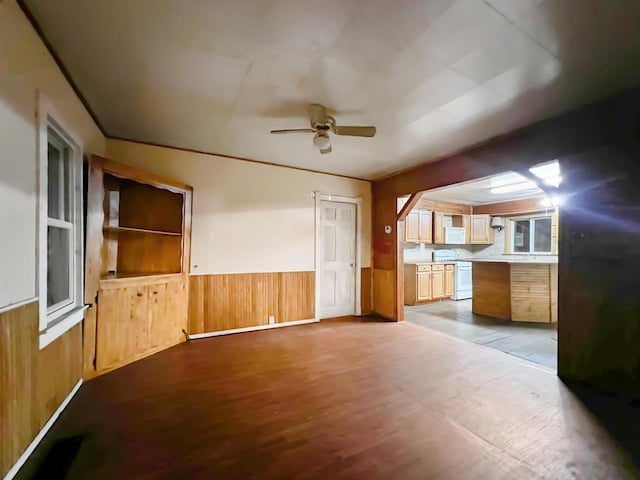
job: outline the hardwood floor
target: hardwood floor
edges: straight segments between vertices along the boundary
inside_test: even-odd
[[[65,478],[72,479],[244,479],[248,478],[465,479],[621,479],[639,476],[632,456],[640,438],[640,411],[611,399],[602,411],[615,412],[617,429],[610,428],[551,372],[509,355],[407,323],[383,323],[367,317],[191,341],[86,382],[17,478],[32,478],[57,440],[81,437],[81,444]]]
[[[405,320],[459,338],[495,349],[557,370],[557,324],[544,323],[520,323],[507,320],[502,320],[472,313],[471,299],[467,300],[435,302],[416,306],[405,306]]]

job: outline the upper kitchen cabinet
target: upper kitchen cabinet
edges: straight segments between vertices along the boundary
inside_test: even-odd
[[[467,239],[468,235],[466,226],[468,222],[467,219],[468,215],[463,214],[440,212],[434,212],[434,217],[433,226],[434,230],[433,235],[435,244],[463,244],[468,243]]]
[[[405,241],[408,243],[432,243],[432,212],[423,210],[412,210],[407,216],[405,220]]]
[[[433,243],[438,244],[445,244],[444,226],[444,212],[434,212],[433,217]]]
[[[491,227],[491,219],[489,214],[472,214],[469,218],[469,240],[471,244],[492,244],[494,241],[493,231]]]

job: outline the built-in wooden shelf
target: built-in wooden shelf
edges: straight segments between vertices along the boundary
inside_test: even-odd
[[[153,273],[139,272],[134,273],[118,274],[107,274],[100,277],[101,284],[110,281],[127,281],[142,282],[154,280],[160,280],[173,278],[182,275],[180,272],[173,273],[151,272]]]
[[[183,235],[179,232],[172,232],[156,230],[145,229],[128,227],[104,226],[103,230],[107,232],[119,233],[126,232],[136,233],[157,235],[178,236]]]

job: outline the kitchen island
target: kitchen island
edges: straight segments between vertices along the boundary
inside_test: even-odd
[[[468,260],[473,262],[473,292],[472,309],[473,313],[519,322],[527,322],[550,323],[557,322],[557,309],[558,275],[557,257],[549,257],[549,260],[505,259],[487,259],[477,258]]]

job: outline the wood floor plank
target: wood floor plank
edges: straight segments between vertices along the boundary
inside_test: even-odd
[[[410,323],[387,323],[365,317],[190,341],[85,383],[18,477],[28,479],[56,439],[79,435],[85,438],[69,473],[69,478],[114,479],[125,478],[162,479],[184,478],[437,479],[638,478],[639,472],[633,461],[634,445],[640,445],[640,410],[609,405],[623,431],[612,429],[550,371],[495,350],[441,334]]]

